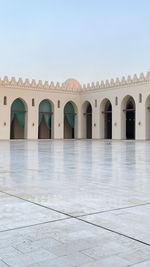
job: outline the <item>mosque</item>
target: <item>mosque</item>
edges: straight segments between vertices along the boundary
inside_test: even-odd
[[[0,80],[0,140],[19,139],[26,139],[30,140],[43,139],[106,139],[123,140],[127,139],[146,140],[150,140],[150,71],[145,75],[141,73],[138,78],[137,75],[125,77],[113,79],[85,85],[82,86],[76,79],[69,79],[61,85],[57,83],[54,85],[53,81],[49,84],[46,80],[44,83],[40,80],[37,84],[35,80],[30,81],[27,78],[24,82],[21,77],[17,80],[13,77],[9,80],[7,76]]]

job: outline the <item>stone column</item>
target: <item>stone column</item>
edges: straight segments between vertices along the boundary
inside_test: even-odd
[[[0,139],[2,139],[9,140],[10,138],[10,114],[11,116],[10,106],[8,105],[3,105],[1,106],[0,107],[0,114],[3,114],[0,117]]]
[[[82,114],[83,116],[82,111],[80,106],[78,107],[77,120],[77,137],[78,139],[82,139],[83,138],[82,129]]]
[[[100,115],[98,107],[94,108],[96,107],[93,107],[92,112],[92,139],[99,139],[100,137],[100,131],[99,133],[100,125]]]
[[[121,138],[121,111],[122,113],[121,109],[121,105],[120,104],[118,105],[114,105],[113,103],[112,108],[112,139],[116,140],[120,140]]]
[[[64,115],[62,107],[59,108],[55,107],[54,112],[54,139],[63,139],[64,137]]]
[[[145,124],[146,120],[145,116],[146,118],[145,106],[145,102],[141,103],[136,103],[136,107],[135,120],[135,139],[138,140],[145,140],[146,138],[146,126]]]
[[[26,127],[25,132],[25,138],[28,139],[34,140],[38,139],[38,107],[35,103],[35,106],[30,105],[30,107],[28,104],[28,110],[26,116],[25,123]]]

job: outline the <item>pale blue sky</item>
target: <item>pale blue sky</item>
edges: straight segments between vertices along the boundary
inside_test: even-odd
[[[85,83],[130,74],[145,72],[150,70],[150,0],[63,0],[0,0],[0,77],[6,75],[26,78],[58,81],[62,82],[71,77],[78,79],[81,83]]]

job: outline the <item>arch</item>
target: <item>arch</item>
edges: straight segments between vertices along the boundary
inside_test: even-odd
[[[45,99],[41,101],[39,105],[39,112],[38,129],[38,138],[41,139],[49,139],[53,138],[53,106],[52,102],[47,99]]]
[[[71,101],[69,101],[65,104],[64,109],[64,139],[72,139],[77,138],[77,107],[75,103]]]
[[[82,119],[81,123],[82,127],[82,134],[83,138],[92,139],[92,106],[90,102],[89,101],[85,101],[82,106]]]
[[[145,136],[146,140],[150,140],[150,95],[149,95],[146,100],[145,103]]]
[[[24,100],[20,99],[22,98],[18,98],[14,100],[11,106],[11,120],[10,135],[10,139],[22,139],[26,138],[27,134],[27,105]]]
[[[108,98],[104,98],[106,99],[103,99],[100,105],[100,138],[105,139],[112,139],[112,105],[109,99]]]
[[[136,110],[136,106],[135,101],[133,97],[128,95],[129,96],[124,97],[123,101],[122,99],[121,110],[121,139],[135,139],[135,128]]]

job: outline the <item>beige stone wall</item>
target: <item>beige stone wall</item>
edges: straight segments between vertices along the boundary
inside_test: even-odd
[[[52,83],[49,85],[46,81],[43,85],[40,80],[37,85],[34,80],[30,83],[27,79],[24,83],[20,78],[17,82],[14,77],[9,81],[7,77],[0,81],[0,139],[10,139],[10,128],[11,130],[10,119],[11,105],[16,98],[22,99],[26,108],[26,119],[24,133],[24,137],[28,139],[38,139],[38,119],[39,105],[42,100],[47,99],[52,103],[53,114],[52,117],[52,130],[51,137],[55,139],[64,139],[64,107],[68,101],[72,102],[74,106],[76,114],[75,119],[75,138],[86,138],[86,116],[84,115],[87,103],[91,103],[92,109],[92,139],[100,139],[104,138],[105,127],[104,124],[104,115],[103,113],[106,100],[110,101],[112,105],[112,139],[126,139],[125,132],[125,114],[124,110],[128,97],[132,96],[135,102],[136,111],[135,114],[135,135],[137,140],[145,140],[150,139],[150,110],[147,108],[150,107],[150,74],[148,73],[145,77],[141,74],[138,79],[136,75],[132,78],[129,76],[127,80],[123,79],[109,82],[107,81],[100,84],[84,86],[81,88],[76,88],[68,87],[64,85],[60,86],[57,82],[56,86]],[[7,105],[4,105],[4,96],[7,96]],[[33,97],[35,101],[35,106],[32,106],[32,101]],[[142,101],[140,104],[140,93],[142,96]],[[60,106],[58,109],[58,99],[60,102]],[[118,103],[116,106],[116,98],[117,97]]]

